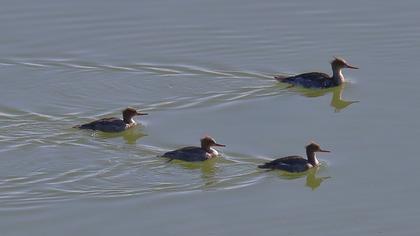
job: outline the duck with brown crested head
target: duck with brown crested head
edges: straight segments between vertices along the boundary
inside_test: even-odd
[[[289,172],[303,172],[308,170],[314,167],[319,166],[320,163],[316,157],[316,152],[329,152],[331,151],[323,150],[320,145],[314,142],[312,142],[306,146],[307,159],[300,156],[290,156],[279,158],[274,160],[258,166],[259,168],[268,169],[276,169],[283,170]]]
[[[335,57],[331,64],[333,73],[332,77],[327,74],[319,72],[312,72],[300,74],[292,76],[275,76],[274,78],[280,82],[289,83],[289,84],[302,86],[308,88],[328,88],[337,86],[342,84],[346,81],[342,73],[342,68],[358,69],[358,67],[353,66],[346,62],[344,59]]]
[[[199,147],[193,146],[185,147],[172,151],[166,153],[161,156],[164,157],[171,159],[169,160],[181,160],[190,162],[203,161],[219,156],[219,154],[217,150],[211,147],[217,146],[220,147],[224,147],[226,146],[222,144],[218,144],[213,138],[209,136],[206,136],[200,140],[201,142],[201,146]]]
[[[122,119],[114,117],[106,118],[104,118],[97,120],[84,124],[76,126],[74,128],[95,130],[106,132],[120,132],[128,129],[135,126],[137,124],[133,118],[135,116],[140,115],[138,116],[147,115],[147,113],[142,113],[133,108],[127,108],[122,111],[123,118]]]

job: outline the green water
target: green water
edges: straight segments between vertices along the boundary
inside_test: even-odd
[[[101,1],[3,1],[0,10],[0,227],[2,235],[214,235],[419,235],[417,202],[420,196],[418,144],[420,106],[419,75],[420,46],[419,1],[367,1],[224,1],[127,1],[110,3]],[[361,69],[343,71],[349,81],[342,87],[320,91],[297,88],[288,89],[272,79],[272,75],[316,71],[331,73],[329,63],[333,56],[340,56]],[[300,175],[261,171],[255,166],[276,157],[304,153],[304,146],[313,139],[332,153],[320,155],[321,167]],[[186,145],[195,145],[203,135],[210,135],[228,147],[219,148],[224,157],[203,163],[168,162],[156,157],[166,151]],[[143,125],[121,134],[106,134],[75,130],[71,126],[106,116],[118,116],[126,106],[132,106],[150,114],[137,120]]]

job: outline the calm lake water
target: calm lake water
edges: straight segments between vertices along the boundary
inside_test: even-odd
[[[419,1],[332,1],[278,1],[222,0],[134,1],[5,1],[0,8],[0,218],[1,235],[215,235],[419,235],[420,161],[419,153],[420,77],[420,32]],[[344,87],[322,91],[287,88],[272,79],[273,74],[291,74],[316,70],[331,73],[329,62],[333,56],[341,56],[361,69],[343,71],[349,81]],[[304,146],[313,139],[333,153],[320,155],[322,167],[301,175],[289,175],[276,171],[268,172],[256,169],[256,165],[280,156],[304,153]],[[113,135],[75,130],[71,126],[106,116],[117,116],[128,105],[150,113],[141,119],[142,126],[121,134]],[[227,146],[221,150],[224,157],[203,163],[168,162],[156,156],[180,146],[197,144],[206,133]]]

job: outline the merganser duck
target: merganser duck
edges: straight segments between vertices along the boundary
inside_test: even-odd
[[[308,88],[327,88],[334,87],[340,85],[346,81],[341,71],[344,68],[358,69],[358,67],[353,66],[347,63],[344,59],[335,57],[331,63],[333,74],[331,77],[325,73],[315,72],[305,73],[293,76],[275,76],[274,78],[280,82],[288,83],[294,85],[299,85]]]
[[[208,136],[206,136],[200,140],[201,142],[201,147],[189,146],[191,147],[185,147],[172,151],[166,153],[161,156],[165,157],[170,159],[170,161],[174,159],[186,161],[190,162],[203,161],[219,156],[219,155],[218,151],[212,148],[212,146],[225,147],[225,145],[216,143],[216,142],[212,137]]]
[[[279,158],[274,160],[258,166],[259,168],[268,169],[278,169],[283,170],[289,172],[303,172],[309,169],[314,167],[319,166],[319,162],[316,156],[316,152],[329,152],[331,151],[323,150],[317,143],[311,142],[306,148],[307,159],[300,156],[290,156]]]
[[[138,124],[134,121],[133,117],[137,115],[147,115],[147,113],[143,113],[139,112],[133,108],[127,108],[122,111],[123,119],[118,118],[114,117],[108,118],[104,118],[97,120],[84,124],[73,127],[75,128],[96,130],[106,132],[120,132],[128,129]]]

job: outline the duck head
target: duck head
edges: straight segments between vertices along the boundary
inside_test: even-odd
[[[131,119],[135,116],[140,115],[138,116],[145,115],[149,115],[146,113],[142,113],[137,111],[136,109],[132,108],[127,108],[122,111],[123,117],[124,122],[128,124],[135,122]]]

